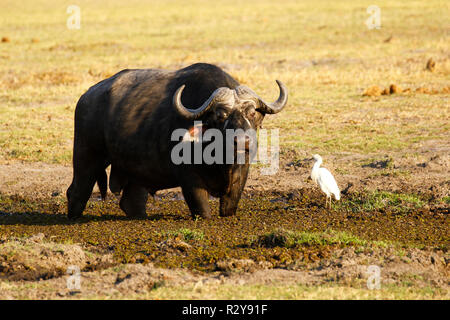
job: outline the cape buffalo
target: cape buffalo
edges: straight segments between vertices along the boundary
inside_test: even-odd
[[[75,112],[75,125],[73,159],[73,180],[67,191],[68,205],[68,218],[73,219],[80,217],[92,192],[93,186],[97,181],[103,200],[107,192],[107,174],[105,170],[111,164],[110,189],[115,194],[122,192],[120,207],[129,217],[144,217],[148,193],[154,195],[158,190],[180,187],[193,217],[199,215],[204,218],[210,218],[209,195],[220,198],[220,216],[229,216],[235,214],[248,174],[249,162],[228,164],[174,164],[171,158],[171,150],[179,142],[170,140],[174,130],[181,128],[192,131],[195,121],[202,121],[204,128],[214,128],[223,132],[227,129],[256,129],[261,126],[264,116],[282,111],[287,102],[287,88],[277,80],[280,91],[279,99],[272,103],[267,103],[248,87],[241,85],[227,73],[214,65],[199,63],[176,71],[145,69],[124,70],[90,88],[78,101]],[[245,145],[248,152],[248,140],[246,136]],[[234,142],[242,138],[238,136]]]

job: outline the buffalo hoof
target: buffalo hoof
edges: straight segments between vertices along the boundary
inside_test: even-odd
[[[68,217],[68,219],[72,221],[79,220],[82,216],[81,214],[77,215],[71,214],[69,213],[67,217]]]
[[[145,219],[147,218],[146,214],[145,216],[127,216],[128,219],[133,220],[140,220]]]
[[[221,212],[219,215],[222,217],[227,217],[235,215],[235,210],[227,210],[229,211]]]
[[[147,216],[145,208],[145,203],[143,206],[134,204],[135,205],[131,205],[125,201],[121,201],[120,204],[121,209],[125,212],[126,216],[133,219],[146,218]]]
[[[145,209],[145,206],[144,209],[140,206],[127,206],[125,202],[125,205],[124,202],[121,202],[120,205],[121,208],[125,213],[127,217],[133,219],[137,219],[146,218],[147,216]]]
[[[230,207],[223,204],[220,208],[219,211],[219,215],[222,217],[226,217],[235,215],[237,210],[237,207],[232,206]]]
[[[126,213],[126,216],[131,219],[142,219],[147,218],[147,214],[145,213]]]
[[[120,208],[124,211],[127,217],[136,219],[141,218],[147,217],[146,210],[146,205],[148,197],[148,191],[144,188],[137,185],[132,184],[128,184],[124,189],[121,199],[119,203]]]
[[[74,199],[69,199],[68,209],[67,213],[68,212],[67,216],[69,220],[76,220],[81,218],[82,217],[82,213],[85,207],[85,203],[84,205],[79,201],[74,201]]]

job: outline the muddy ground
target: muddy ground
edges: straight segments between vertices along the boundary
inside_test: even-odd
[[[334,173],[343,192],[342,200],[330,210],[324,208],[324,197],[307,178],[311,168],[310,155],[293,151],[281,152],[280,171],[274,176],[261,176],[258,167],[253,167],[237,216],[193,221],[178,189],[161,192],[148,203],[148,219],[130,220],[118,208],[117,199],[110,193],[107,202],[101,202],[95,191],[81,221],[69,222],[65,216],[65,191],[71,180],[71,167],[57,165],[11,162],[0,166],[0,298],[125,298],[147,293],[160,287],[193,287],[218,284],[233,285],[284,283],[312,286],[335,284],[353,287],[363,287],[368,276],[367,267],[375,264],[382,269],[382,285],[403,285],[441,290],[440,297],[448,297],[450,224],[448,213],[450,146],[434,145],[430,141],[410,157],[395,154],[372,156],[345,154],[325,157],[325,165]],[[406,201],[369,210],[358,206],[372,193],[377,191],[413,195],[420,199],[420,203]],[[287,230],[321,234],[324,241],[289,245],[283,234]],[[83,282],[81,293],[67,289],[67,268],[73,264],[80,268]],[[345,232],[352,236],[349,241],[329,241],[335,232]],[[211,205],[217,213],[218,201],[211,198]],[[201,293],[191,297],[203,298]]]
[[[334,173],[336,179],[341,189],[349,193],[383,190],[414,194],[420,194],[433,199],[440,199],[450,194],[450,144],[441,141],[429,140],[423,142],[419,147],[409,152],[402,151],[397,153],[364,155],[348,153],[337,154],[326,156],[324,160],[324,166]],[[72,176],[72,167],[32,162],[4,161],[0,163],[0,194],[21,196],[31,199],[40,199],[58,196],[64,194],[71,182]],[[303,188],[316,188],[308,179],[313,162],[309,159],[313,156],[305,152],[286,148],[280,151],[280,159],[279,170],[273,175],[262,175],[259,167],[252,167],[245,189],[246,194],[269,191],[285,193],[294,192]],[[179,192],[179,188],[158,193],[163,194],[169,192]],[[94,191],[98,191],[96,186]]]

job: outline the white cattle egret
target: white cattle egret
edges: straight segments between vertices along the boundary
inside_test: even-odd
[[[330,209],[331,207],[331,194],[333,194],[336,200],[340,200],[340,191],[336,182],[336,181],[330,171],[325,168],[321,168],[322,160],[321,156],[316,154],[312,157],[316,161],[311,172],[311,179],[320,186],[321,190],[326,194],[326,208],[328,203],[328,198],[330,203]]]

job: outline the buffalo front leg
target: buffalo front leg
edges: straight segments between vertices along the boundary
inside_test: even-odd
[[[211,218],[210,209],[208,201],[209,199],[209,195],[207,191],[203,188],[188,186],[190,187],[182,187],[182,192],[186,202],[190,210],[192,217],[195,218],[199,216],[206,219]]]
[[[224,195],[220,198],[220,205],[219,212],[220,216],[230,216],[235,215],[237,210],[240,199],[247,180],[249,165],[245,164],[236,168],[231,174],[232,183],[229,191]]]
[[[220,216],[230,216],[235,215],[237,210],[239,201],[241,196],[241,193],[238,188],[234,188],[236,189],[232,189],[230,193],[223,195],[220,199],[220,205],[219,212]]]
[[[141,186],[132,183],[128,183],[124,188],[122,196],[120,202],[120,207],[125,213],[128,217],[133,218],[139,218],[146,217],[146,205],[148,197],[148,193],[147,189]]]

